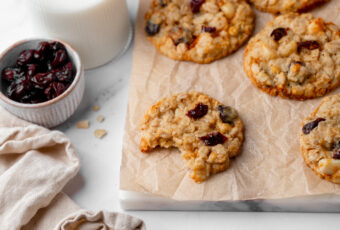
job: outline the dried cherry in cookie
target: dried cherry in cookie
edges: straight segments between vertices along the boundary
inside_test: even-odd
[[[161,24],[155,24],[150,21],[147,21],[145,29],[146,33],[150,36],[154,36],[155,35],[159,32]]]
[[[302,129],[303,133],[307,135],[308,134],[319,125],[319,123],[326,120],[327,119],[322,118],[319,118],[315,119],[315,120],[308,123],[304,125]]]
[[[338,141],[334,143],[332,147],[333,153],[333,158],[336,159],[340,159],[340,141]]]
[[[238,116],[234,118],[232,127],[221,120],[218,108],[222,103],[202,93],[196,92],[176,94],[160,100],[149,109],[142,120],[141,125],[142,135],[139,149],[143,152],[149,152],[158,146],[166,148],[176,147],[180,150],[182,157],[191,171],[190,175],[195,182],[201,182],[208,179],[212,175],[226,170],[229,166],[229,158],[234,157],[240,152],[244,137],[243,135],[244,127],[241,120]],[[191,119],[191,115],[195,116],[197,119]],[[205,119],[198,119],[203,116]],[[188,118],[188,110],[190,114]]]
[[[34,59],[34,50],[32,49],[28,50],[26,50],[22,51],[19,55],[16,63],[21,66],[27,64],[31,63]]]
[[[238,117],[238,114],[236,110],[229,106],[218,105],[218,109],[220,113],[220,117],[223,122],[224,123],[233,124],[234,120]]]
[[[202,33],[206,32],[211,33],[217,32],[216,31],[216,27],[202,26]]]
[[[285,28],[279,27],[281,28],[277,28],[272,31],[271,36],[272,36],[274,40],[278,42],[281,38],[287,35],[287,29]]]
[[[190,5],[192,13],[198,13],[200,10],[201,5],[206,1],[204,0],[190,0]]]
[[[159,3],[161,7],[165,7],[167,5],[167,1],[169,0],[159,0]]]
[[[223,144],[227,139],[224,135],[218,132],[214,132],[216,133],[211,133],[205,136],[200,137],[200,140],[204,142],[206,146],[214,146],[219,144]]]
[[[319,49],[320,47],[320,45],[318,41],[311,40],[313,41],[307,41],[299,42],[298,45],[298,53],[300,53],[304,48],[310,50]]]
[[[188,111],[187,116],[194,119],[198,119],[203,117],[204,116],[208,113],[208,109],[209,109],[208,105],[206,105],[202,103],[198,103],[195,107],[194,109]]]

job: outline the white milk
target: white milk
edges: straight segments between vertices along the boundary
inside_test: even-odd
[[[31,0],[26,2],[30,5],[32,18],[38,33],[53,38],[64,40],[73,46],[78,52],[86,69],[93,68],[104,64],[121,53],[128,44],[130,40],[131,32],[131,27],[126,4],[126,0]]]

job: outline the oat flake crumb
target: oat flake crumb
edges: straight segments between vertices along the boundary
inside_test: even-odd
[[[93,106],[93,111],[97,111],[101,109],[100,108],[98,105],[94,105],[96,106]]]
[[[104,121],[105,117],[101,115],[100,115],[95,119],[100,123],[102,123]]]
[[[82,120],[84,121],[79,121],[77,124],[77,128],[80,129],[88,129],[89,127],[89,121],[87,120]]]
[[[106,136],[107,133],[106,130],[102,129],[97,129],[97,131],[96,129],[94,133],[95,137],[96,137],[100,139],[101,139],[105,136]]]

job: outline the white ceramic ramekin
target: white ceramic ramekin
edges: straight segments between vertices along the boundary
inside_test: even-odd
[[[20,52],[26,49],[36,49],[40,41],[57,41],[61,43],[65,46],[69,56],[76,69],[76,74],[72,83],[64,93],[53,99],[42,103],[34,104],[26,104],[17,102],[10,99],[6,96],[3,93],[2,81],[0,79],[0,105],[13,114],[27,121],[50,128],[57,126],[67,120],[75,111],[81,102],[84,92],[85,87],[83,67],[79,56],[75,50],[71,46],[64,42],[56,39],[29,39],[20,41],[14,44],[2,53],[0,55],[0,74],[5,67],[12,66],[15,62]]]

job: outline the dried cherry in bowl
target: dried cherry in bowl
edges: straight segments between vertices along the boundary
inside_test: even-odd
[[[33,104],[34,100],[29,103],[22,103],[8,97],[7,94],[8,84],[6,80],[0,79],[0,105],[4,107],[6,110],[20,118],[36,124],[51,128],[57,126],[65,121],[75,112],[81,101],[84,93],[85,85],[83,65],[77,52],[69,45],[63,41],[55,39],[28,39],[17,42],[0,54],[0,77],[2,77],[3,72],[6,68],[15,66],[16,65],[22,65],[25,60],[18,60],[19,55],[25,50],[36,50],[41,42],[45,42],[52,43],[61,44],[64,48],[68,56],[68,66],[72,63],[73,80],[68,82],[66,89],[61,93],[48,98],[44,101],[39,101]],[[51,62],[49,65],[48,70],[44,70],[45,72],[50,71],[56,68],[62,68],[62,66],[52,66],[56,64]],[[25,74],[29,75],[30,70],[35,68],[35,66],[26,65]],[[63,85],[56,81],[53,86],[56,89]],[[33,80],[39,81],[39,75]],[[44,87],[44,82],[36,82],[40,84]],[[56,56],[60,57],[60,52]],[[35,87],[40,87],[37,83]]]

